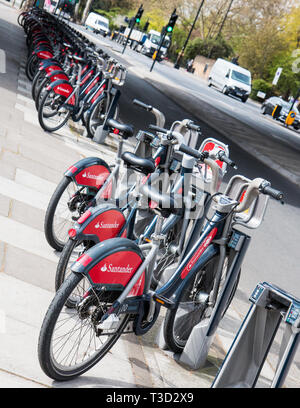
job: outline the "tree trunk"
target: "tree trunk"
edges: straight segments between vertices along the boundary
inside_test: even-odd
[[[76,23],[78,19],[79,8],[81,3],[81,0],[79,0],[78,3],[76,3],[74,11],[74,15],[73,18]]]
[[[82,18],[81,20],[82,24],[84,24],[88,16],[91,5],[93,0],[87,0],[85,8],[83,12]]]

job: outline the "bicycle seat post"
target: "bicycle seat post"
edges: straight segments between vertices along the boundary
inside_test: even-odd
[[[158,217],[155,225],[155,229],[154,232],[151,237],[154,242],[157,241],[155,242],[161,243],[159,242],[165,238],[165,235],[162,235],[162,231],[164,220],[164,218],[159,211],[154,210],[154,213],[156,213]]]
[[[119,135],[118,138],[119,142],[118,145],[117,156],[117,160],[120,160],[121,158],[121,157],[123,150],[124,141],[123,137]]]

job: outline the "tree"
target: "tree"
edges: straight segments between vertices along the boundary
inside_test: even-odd
[[[230,45],[220,35],[217,39],[212,39],[212,38],[204,40],[197,38],[190,42],[186,49],[186,57],[190,59],[194,59],[198,55],[200,55],[214,59],[221,58],[226,58],[230,56],[233,52],[233,50]]]
[[[84,24],[88,16],[93,0],[87,0],[85,6],[82,16],[81,20],[82,24]]]

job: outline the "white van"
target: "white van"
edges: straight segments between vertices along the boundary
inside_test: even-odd
[[[231,94],[241,98],[242,102],[246,102],[251,92],[251,74],[248,70],[230,62],[220,58],[218,58],[211,70],[209,75],[208,82],[208,86],[214,86],[222,91],[222,92],[227,95]]]
[[[100,33],[105,36],[109,34],[109,20],[105,17],[93,12],[90,12],[85,22],[85,28],[91,30],[96,33]]]
[[[148,34],[144,36],[142,43],[138,51],[148,56],[152,57],[154,53],[159,47],[159,46],[161,39],[161,33],[157,31],[153,30],[150,30]],[[167,51],[170,45],[171,41],[169,37],[165,36],[164,42],[160,50],[160,54],[157,56],[157,60],[159,61],[165,58],[167,54]]]

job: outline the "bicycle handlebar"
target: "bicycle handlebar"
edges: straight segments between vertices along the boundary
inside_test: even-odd
[[[201,128],[200,126],[195,124],[191,121],[189,121],[186,125],[187,128],[191,130],[198,131],[196,132],[201,132]]]
[[[218,192],[220,185],[220,169],[217,163],[213,159],[209,157],[209,152],[199,152],[199,151],[184,144],[181,144],[179,148],[180,151],[197,159],[209,166],[212,172],[212,178],[210,184],[210,191],[211,195],[212,195]]]
[[[273,198],[279,201],[282,201],[284,196],[282,192],[271,187],[269,182],[265,181],[261,184],[260,188],[260,192],[261,192],[266,195],[268,195]]]
[[[206,153],[200,152],[197,150],[184,144],[182,144],[181,146],[180,144],[179,151],[180,151],[195,158],[199,160],[204,161],[204,159],[208,157],[208,154]]]
[[[150,105],[148,105],[136,99],[134,99],[133,101],[133,105],[134,104],[148,111],[152,111],[153,107]]]
[[[260,193],[267,195],[279,201],[283,201],[283,193],[275,189],[270,186],[270,182],[260,178],[256,178],[250,182],[247,188],[243,201],[238,205],[234,211],[237,213],[239,213],[247,210],[255,199]]]
[[[219,151],[217,155],[219,160],[223,161],[224,162],[235,169],[237,169],[237,166],[234,161],[233,161],[228,157],[224,151]]]

